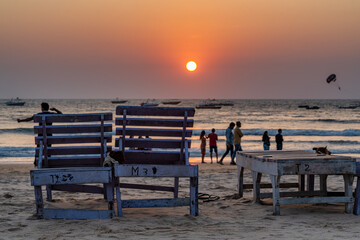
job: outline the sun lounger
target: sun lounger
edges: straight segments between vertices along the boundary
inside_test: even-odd
[[[118,106],[116,109],[116,114],[122,116],[115,119],[115,123],[119,126],[116,130],[116,135],[121,136],[114,141],[117,147],[124,152],[126,165],[115,165],[114,171],[114,175],[116,179],[116,192],[118,216],[122,216],[122,208],[147,207],[157,207],[190,206],[190,213],[194,216],[198,215],[198,166],[189,165],[189,155],[188,150],[192,133],[188,128],[193,126],[194,122],[192,118],[196,111],[192,108],[139,107],[127,106]],[[121,199],[120,188],[130,188],[173,192],[173,198],[159,199],[125,200]],[[174,177],[174,186],[159,186],[138,184],[120,183],[118,178],[122,179],[126,177]],[[179,178],[181,177],[190,178],[190,198],[178,198]]]
[[[112,142],[112,124],[105,124],[105,121],[112,121],[112,113],[95,113],[93,114],[60,114],[38,115],[33,119],[40,125],[34,127],[34,132],[39,135],[35,137],[36,149],[36,162],[37,169],[31,171],[31,183],[35,188],[35,194],[38,217],[61,218],[111,218],[114,214],[113,203],[114,199],[112,175],[112,169],[102,167],[106,152],[112,148],[107,144]],[[52,190],[75,192],[94,193],[104,194],[108,204],[108,210],[85,210],[63,209],[44,209],[43,204],[41,186],[47,185],[47,199],[52,200]],[[95,183],[102,184],[104,186],[88,185],[82,185]]]

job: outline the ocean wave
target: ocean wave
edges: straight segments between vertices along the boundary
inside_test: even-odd
[[[0,147],[0,157],[34,157],[35,152],[35,148],[33,147]]]
[[[286,136],[360,136],[360,129],[356,129],[334,130],[326,130],[306,129],[282,129],[283,135]],[[243,134],[246,135],[252,135],[259,136],[263,135],[264,131],[268,131],[269,135],[272,136],[276,135],[278,133],[278,129],[264,129],[256,128],[254,129],[242,129]],[[226,129],[217,129],[216,132],[219,136],[224,136],[226,131]],[[196,136],[200,135],[202,129],[200,130],[193,130],[193,134]],[[204,129],[205,130],[207,134],[211,133],[211,129]]]
[[[12,133],[23,134],[34,134],[34,129],[32,128],[15,128],[11,129],[0,129],[0,134]]]

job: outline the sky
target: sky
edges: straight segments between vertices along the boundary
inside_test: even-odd
[[[162,0],[0,0],[0,98],[144,98],[172,98],[265,99],[318,99],[329,98],[360,99],[360,1],[354,0]],[[190,60],[195,61],[198,67],[194,72],[187,71],[186,64]],[[333,73],[337,74],[337,83],[327,85],[326,78]]]

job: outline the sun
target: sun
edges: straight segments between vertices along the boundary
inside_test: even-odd
[[[189,61],[188,63],[187,61],[186,67],[188,71],[192,71],[196,70],[197,66],[197,64],[193,61]]]

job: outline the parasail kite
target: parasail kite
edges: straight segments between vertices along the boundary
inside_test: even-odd
[[[330,74],[326,80],[327,83],[330,84],[335,83],[337,79],[336,76],[336,74],[331,74],[331,76]],[[341,88],[337,82],[336,84],[337,86],[340,91],[341,91]]]

